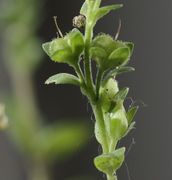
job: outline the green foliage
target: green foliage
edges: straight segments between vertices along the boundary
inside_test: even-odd
[[[2,104],[0,104],[0,130],[6,129],[8,125],[8,119],[5,113],[5,106]]]
[[[127,42],[115,39],[109,35],[103,33],[99,34],[95,37],[93,36],[94,28],[98,20],[107,15],[110,11],[118,9],[123,6],[120,4],[101,7],[101,0],[86,0],[81,8],[80,14],[86,18],[85,27],[85,32],[84,36],[77,30],[75,30],[77,36],[73,36],[73,42],[70,34],[62,38],[56,39],[49,43],[44,43],[43,48],[53,61],[62,62],[72,65],[78,78],[72,75],[68,75],[62,78],[61,75],[57,75],[50,78],[46,83],[67,84],[74,84],[80,86],[82,92],[89,100],[95,116],[95,135],[102,148],[102,155],[95,158],[94,163],[97,169],[106,174],[108,180],[112,180],[117,179],[116,172],[122,165],[125,157],[125,148],[116,149],[117,143],[134,128],[135,124],[133,119],[139,107],[131,107],[127,112],[124,106],[124,102],[128,94],[129,88],[125,88],[119,89],[116,77],[121,74],[136,70],[133,67],[127,66],[134,50],[134,44],[131,42]],[[92,73],[92,59],[97,63],[97,75],[95,79]],[[83,61],[80,61],[82,56]]]
[[[58,84],[71,84],[79,86],[80,84],[80,80],[75,76],[70,74],[64,73],[59,73],[61,74],[57,74],[53,76],[52,76],[49,78],[48,79],[45,83],[45,84],[49,84],[53,83]]]
[[[138,110],[138,106],[136,106],[129,108],[129,109],[127,113],[127,115],[128,123],[131,124]]]
[[[135,70],[133,67],[123,66],[119,67],[118,67],[114,69],[107,71],[108,72],[104,75],[103,80],[103,82],[106,83],[108,79],[115,77],[118,75],[125,73],[131,72]]]
[[[125,148],[121,148],[119,149],[118,149],[112,152],[107,154],[103,154],[95,158],[94,161],[95,165],[97,168],[98,169],[104,173],[109,175],[112,176],[115,174],[116,170],[120,168],[124,160],[124,158]]]
[[[40,46],[40,41],[41,40],[36,37],[37,29],[39,25],[40,21],[39,14],[40,11],[37,10],[37,8],[41,9],[40,5],[38,5],[38,1],[28,0],[22,0],[24,1],[18,0],[6,0],[2,2],[1,1],[0,8],[1,13],[0,16],[0,27],[2,31],[2,38],[4,45],[4,52],[6,60],[6,63],[8,63],[8,66],[12,66],[20,72],[23,71],[34,71],[38,65],[42,56],[42,52]],[[23,12],[24,9],[24,14]]]
[[[119,102],[124,101],[128,93],[129,89],[130,88],[123,88],[122,90],[118,91],[119,92],[115,94],[114,100],[115,102]]]
[[[93,40],[91,50],[90,48],[90,53],[92,57],[97,63],[97,64],[102,71],[106,71],[110,69],[110,70],[121,66],[127,63],[132,53],[133,49],[131,43],[129,44],[125,42],[119,41],[114,40],[111,36],[104,34],[100,35],[99,35]]]
[[[79,30],[78,29],[74,29],[63,38],[58,38],[48,43],[43,44],[43,48],[44,50],[51,59],[56,62],[62,63],[66,63],[70,65],[75,67],[79,62],[81,54],[82,54],[84,47],[84,40],[83,36]]]
[[[120,105],[120,104],[116,106],[114,110],[110,113],[109,118],[110,135],[110,139],[111,137],[112,141],[116,141],[115,140],[117,141],[121,139],[124,135],[128,128],[128,122],[126,116],[125,111],[122,105]]]
[[[62,160],[60,159],[65,159],[76,151],[82,146],[84,145],[87,140],[88,136],[88,132],[83,123],[79,123],[69,122],[71,123],[56,124],[50,125],[52,126],[45,127],[39,131],[38,131],[37,135],[34,140],[35,154],[36,152],[37,157],[40,157],[46,159],[46,161],[51,162],[55,160],[55,159]],[[39,146],[36,145],[39,144]]]
[[[37,36],[39,26],[41,22],[40,13],[44,2],[37,0],[6,0],[0,3],[0,25],[2,37],[2,49],[4,64],[10,79],[10,90],[5,92],[1,95],[6,106],[8,116],[6,118],[4,106],[0,106],[0,131],[8,126],[7,132],[11,135],[11,138],[18,148],[25,156],[29,165],[28,171],[28,179],[33,180],[49,180],[48,173],[47,172],[50,164],[59,159],[63,160],[68,158],[75,153],[85,144],[88,139],[87,125],[85,124],[73,122],[74,123],[54,124],[48,126],[48,127],[43,124],[45,120],[43,116],[39,111],[34,94],[34,90],[32,82],[35,71],[38,66],[43,54],[40,44],[40,40]],[[55,61],[61,61],[62,58],[71,65],[79,63],[78,59],[84,48],[84,41],[82,33],[76,29],[73,30],[63,38],[54,40],[50,43],[47,43],[43,46],[48,55],[52,55]],[[77,77],[63,73],[56,75],[49,79],[49,82],[58,84],[71,83],[79,86],[81,81]],[[10,119],[9,126],[8,124],[8,117]]]
[[[100,8],[99,7],[101,3],[101,0],[86,0],[82,7],[81,6],[80,14],[84,15],[88,20],[89,18],[89,22],[87,22],[91,25],[89,26],[94,26],[98,20],[102,18],[103,16],[107,15],[110,11],[118,9],[122,7],[124,5],[119,4],[108,6],[107,6]]]

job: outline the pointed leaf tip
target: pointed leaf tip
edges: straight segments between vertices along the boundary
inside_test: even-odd
[[[127,119],[129,124],[131,124],[137,112],[139,107],[138,106],[134,106],[130,108],[127,113]]]
[[[123,5],[121,4],[114,4],[116,5],[112,5],[101,7],[98,11],[96,15],[96,19],[98,20],[102,18],[103,16],[107,15],[110,11],[115,10],[116,10],[123,7]]]
[[[130,56],[130,51],[128,47],[123,47],[119,48],[115,50],[110,54],[109,59],[110,60],[109,63],[112,67],[115,66],[115,67],[120,66],[127,62],[129,60]]]
[[[115,102],[121,101],[125,100],[126,96],[128,95],[129,89],[127,86],[126,88],[124,88],[119,91],[118,92],[115,96],[114,99]]]
[[[48,42],[43,44],[42,43],[42,48],[49,57],[50,55],[50,43]]]

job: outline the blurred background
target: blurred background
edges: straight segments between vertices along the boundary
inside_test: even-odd
[[[72,20],[78,13],[83,0],[68,1],[64,0],[0,0],[0,102],[6,105],[6,111],[9,121],[9,126],[7,130],[0,132],[0,180],[99,180],[105,178],[94,167],[92,160],[99,152],[98,144],[95,140],[93,130],[93,123],[94,119],[91,111],[86,99],[82,96],[78,88],[71,86],[48,86],[44,85],[45,80],[50,76],[59,72],[72,72],[71,68],[63,64],[55,64],[44,54],[41,48],[41,44],[56,37],[56,31],[52,16],[56,15],[58,18],[58,23],[63,33],[68,32],[72,27]],[[125,4],[124,8],[107,16],[96,25],[95,35],[99,32],[105,32],[115,36],[118,25],[119,17],[122,21],[122,27],[119,39],[135,42],[135,51],[131,63],[136,69],[134,73],[122,75],[119,79],[120,86],[130,86],[130,97],[141,107],[136,117],[137,127],[130,135],[121,142],[121,146],[124,145],[130,150],[126,157],[126,161],[122,168],[118,171],[119,176],[119,180],[153,180],[172,179],[171,169],[172,167],[172,121],[171,116],[172,100],[172,85],[171,78],[172,56],[171,49],[172,35],[171,12],[172,0],[154,0],[150,1],[104,0],[103,4],[120,3]],[[134,138],[135,144],[131,146]]]

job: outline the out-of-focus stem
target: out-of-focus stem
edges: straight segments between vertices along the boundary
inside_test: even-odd
[[[44,162],[42,162],[39,160],[35,161],[34,162],[31,166],[30,175],[29,179],[32,180],[49,180],[49,175],[47,169],[47,168]]]
[[[34,88],[33,89],[32,76],[32,72],[24,71],[19,71],[16,69],[15,69],[9,65],[8,66],[9,72],[11,80],[13,90],[13,94],[18,107],[19,107],[19,112],[22,117],[23,114],[25,118],[23,120],[25,119],[28,120],[28,116],[33,126],[33,128],[37,128],[39,122],[40,116],[35,99]]]
[[[107,180],[118,180],[116,175],[113,176],[112,174],[112,176],[108,175],[107,176]]]

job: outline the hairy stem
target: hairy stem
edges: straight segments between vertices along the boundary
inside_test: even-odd
[[[96,97],[98,100],[99,96],[99,92],[102,79],[102,74],[103,74],[101,70],[99,69],[97,74],[96,83]]]
[[[86,79],[86,83],[90,93],[91,93],[92,98],[93,97],[95,93],[94,92],[94,87],[92,75],[91,62],[89,50],[90,50],[90,46],[93,34],[93,30],[92,26],[88,25],[88,23],[87,23],[85,31],[85,43],[84,58],[84,67]]]
[[[112,174],[112,176],[108,175],[107,176],[107,180],[118,180],[116,175],[113,176]]]
[[[103,153],[108,153],[109,150],[107,137],[105,124],[104,119],[104,118],[101,106],[98,102],[96,105],[92,105],[92,107],[95,117],[98,127],[99,131],[99,136],[100,134],[102,145],[101,143],[102,147]]]
[[[74,66],[74,68],[78,76],[82,82],[83,83],[85,83],[85,81],[83,73],[79,64],[76,64],[76,66]]]

